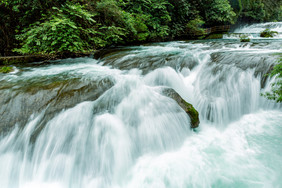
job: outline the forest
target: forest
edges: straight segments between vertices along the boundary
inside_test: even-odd
[[[281,0],[75,0],[71,1],[59,0],[0,0],[0,56],[6,56],[24,54],[52,54],[86,52],[91,52],[95,50],[111,46],[133,44],[147,42],[164,41],[176,39],[182,36],[200,36],[205,35],[204,28],[221,25],[226,25],[242,23],[252,23],[270,21],[277,21],[281,20]]]

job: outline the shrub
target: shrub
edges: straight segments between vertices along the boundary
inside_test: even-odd
[[[282,102],[282,58],[280,58],[279,62],[274,67],[270,75],[271,77],[276,76],[276,82],[272,84],[272,87],[271,92],[266,92],[268,93],[263,94],[264,96],[271,100],[275,100],[277,102]]]
[[[204,18],[207,24],[209,25],[228,24],[233,24],[235,19],[236,15],[228,0],[202,0],[202,6],[201,8],[204,13]]]
[[[189,33],[196,35],[203,35],[205,34],[205,30],[201,27],[204,25],[205,22],[200,18],[198,17],[192,20],[187,23],[186,27]]]
[[[126,1],[123,8],[126,12],[130,13],[133,18],[139,23],[134,25],[135,30],[139,31],[136,38],[141,41],[147,39],[152,41],[156,41],[165,39],[170,34],[170,30],[169,25],[171,22],[171,16],[169,10],[173,10],[173,6],[166,0],[140,0],[136,1]]]
[[[0,73],[8,73],[12,71],[12,67],[6,66],[4,66],[0,68]]]
[[[47,15],[43,15],[43,19],[32,24],[27,28],[23,30],[23,33],[17,36],[18,40],[22,41],[22,47],[13,51],[15,51],[24,54],[32,53],[35,54],[48,54],[66,52],[83,52],[89,50],[91,43],[95,43],[98,45],[104,45],[104,41],[100,40],[96,36],[100,33],[95,30],[93,26],[96,22],[93,18],[95,15],[85,10],[83,6],[78,4],[68,4],[60,9],[53,7],[53,11],[48,13]]]

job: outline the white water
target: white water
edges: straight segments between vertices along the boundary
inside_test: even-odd
[[[254,39],[261,39],[267,40],[278,39],[282,39],[282,22],[270,22],[266,23],[262,23],[249,25],[245,25],[238,28],[233,31],[233,32],[229,34],[225,34],[223,37],[223,39],[240,39],[240,36],[245,35],[249,37],[247,38]],[[271,30],[271,31],[275,31],[279,33],[272,38],[264,38],[260,37],[260,33],[267,28]]]
[[[261,88],[262,74],[255,72],[266,71],[274,62],[273,54],[281,51],[281,43],[252,46],[218,41],[214,43],[194,43],[174,42],[136,48],[119,58],[112,64],[106,59],[99,61],[88,58],[66,60],[58,64],[24,69],[18,74],[3,75],[0,81],[9,83],[28,82],[36,82],[50,77],[70,79],[74,77],[83,81],[110,78],[115,84],[96,100],[82,102],[73,107],[60,111],[48,121],[34,143],[30,143],[30,139],[46,114],[44,110],[33,114],[22,130],[18,125],[8,134],[0,139],[0,188],[101,188],[114,187],[119,188],[158,187],[184,188],[191,187],[282,187],[281,179],[282,153],[282,119],[281,106],[265,99],[260,93],[270,89],[271,80],[267,79],[265,89]],[[172,87],[186,100],[192,103],[200,113],[201,119],[200,127],[194,132],[189,129],[189,116],[171,99],[162,95],[161,90],[163,86]],[[146,70],[147,60],[153,57],[159,64],[151,64],[151,71]],[[140,58],[135,68],[126,69],[114,67],[118,65],[122,68]],[[216,62],[212,62],[212,53],[218,53]]]
[[[271,30],[276,31],[280,33],[282,33],[282,22],[269,22],[267,23],[263,23],[248,25],[241,27],[237,29],[235,29],[234,33],[259,33],[265,29],[268,28]]]

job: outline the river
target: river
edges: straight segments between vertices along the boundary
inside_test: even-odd
[[[233,34],[225,35],[223,39],[191,41],[178,41],[117,48],[101,55],[99,59],[88,57],[53,61],[48,63],[37,62],[27,65],[16,65],[12,73],[0,75],[0,188],[147,188],[204,188],[282,187],[282,105],[266,99],[260,94],[269,91],[275,79],[265,76],[275,64],[282,50],[282,39],[281,34],[282,22],[274,23],[257,24],[236,29]],[[162,94],[163,88],[172,88],[197,109],[200,115],[200,126],[192,131],[189,124],[190,119],[174,100]],[[274,39],[261,39],[258,33],[267,27],[280,32]],[[239,43],[239,33],[246,33],[252,40],[248,43]]]

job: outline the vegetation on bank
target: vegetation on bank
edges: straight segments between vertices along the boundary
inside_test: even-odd
[[[271,92],[268,92],[264,94],[268,99],[273,100],[277,102],[282,102],[282,56],[277,64],[275,65],[272,72],[270,74],[271,77],[274,77],[275,75],[275,83],[272,84]]]
[[[229,0],[230,3],[234,10],[236,14],[238,19],[242,21],[253,22],[277,21],[281,20],[282,14],[282,0]]]
[[[247,0],[177,0],[82,0],[65,1],[61,0],[32,0],[28,1],[20,0],[0,0],[0,45],[0,55],[5,56],[17,54],[49,54],[87,52],[113,45],[166,40],[189,34],[198,36],[205,34],[203,27],[210,27],[216,25],[232,24],[239,18],[245,17],[253,19],[257,21],[274,20],[280,19],[279,11],[282,8],[273,3],[277,0]],[[269,7],[273,9],[274,14],[270,16]]]
[[[12,71],[12,67],[6,66],[2,66],[4,67],[0,67],[0,73],[8,73]]]

